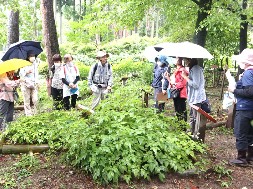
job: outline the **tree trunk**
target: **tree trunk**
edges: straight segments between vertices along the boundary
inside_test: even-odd
[[[100,36],[101,35],[97,34],[95,36],[96,40],[95,42],[97,47],[99,45],[101,41]]]
[[[226,125],[226,121],[220,121],[222,122],[218,122],[214,123],[210,122],[206,124],[206,130],[211,130],[218,127],[225,126]]]
[[[193,38],[193,42],[203,47],[205,46],[207,34],[207,28],[205,26],[201,28],[200,27],[201,22],[208,18],[208,14],[209,16],[208,11],[212,10],[211,9],[212,4],[212,0],[201,0],[196,4],[199,6],[198,11],[198,15],[197,20],[195,26],[195,33]],[[202,58],[199,62],[199,65],[202,66],[203,66],[203,60]]]
[[[76,14],[77,16],[76,11],[76,2],[77,1],[73,0],[73,12],[72,17],[73,21],[76,21],[77,19],[77,17]]]
[[[241,17],[240,30],[240,54],[246,47],[247,49],[247,38],[248,24],[249,24],[247,20],[247,15],[241,14],[240,17]],[[242,10],[244,11],[247,7],[247,0],[243,0],[242,5]],[[239,65],[238,67],[238,71],[237,76],[238,78],[239,76],[244,70],[241,69]]]
[[[31,152],[38,153],[45,152],[43,151],[49,150],[49,146],[46,144],[43,144],[39,145],[2,145],[2,148],[1,146],[0,150],[2,153],[3,154],[14,154],[27,153]]]
[[[62,0],[60,0],[60,8],[59,6],[60,12],[60,22],[59,35],[59,43],[62,44],[62,16],[63,18],[62,8],[63,4],[62,6]]]
[[[160,15],[159,17],[159,11],[157,12],[156,21],[156,35],[155,35],[158,39],[159,35],[159,19]]]
[[[48,64],[49,68],[51,67],[53,63],[52,60],[52,56],[55,54],[59,54],[59,46],[57,36],[55,21],[54,17],[53,6],[53,1],[51,0],[41,0],[41,6],[42,18],[43,36],[45,38],[43,38],[45,46]]]
[[[13,43],[18,42],[19,40],[19,10],[15,11],[11,10],[9,17],[8,29],[7,46],[8,47]]]
[[[155,20],[152,20],[151,34],[151,38],[155,37],[154,36],[155,30]]]

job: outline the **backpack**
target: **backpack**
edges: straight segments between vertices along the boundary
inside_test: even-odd
[[[98,63],[96,63],[93,70],[93,74],[92,78],[93,78],[97,69],[98,65]],[[108,70],[110,70],[110,66],[111,66],[108,62]]]

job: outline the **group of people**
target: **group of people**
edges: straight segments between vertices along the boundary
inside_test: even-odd
[[[37,114],[38,102],[38,94],[39,80],[38,63],[36,60],[36,55],[31,51],[27,51],[27,61],[31,62],[31,65],[20,69],[19,74],[19,79],[14,79],[15,70],[10,71],[0,75],[0,131],[4,129],[4,122],[8,122],[13,121],[14,105],[14,95],[17,87],[21,87],[21,91],[23,96],[25,115],[30,116]],[[58,110],[64,109],[65,110],[69,110],[76,107],[76,103],[79,93],[78,81],[80,81],[80,75],[78,67],[73,62],[73,57],[69,54],[64,55],[63,62],[60,54],[55,54],[52,58],[53,64],[50,70],[49,78],[50,94],[53,100],[53,109]],[[99,61],[91,66],[88,78],[88,85],[95,96],[91,106],[92,111],[99,104],[100,100],[104,99],[105,95],[110,92],[113,84],[113,79],[112,68],[107,59],[110,55],[104,51],[98,51],[96,57]]]
[[[168,61],[166,61],[166,57],[162,56],[157,56],[157,63],[154,69],[154,79],[152,85],[154,87],[156,104],[155,106],[158,110],[158,112],[164,111],[164,103],[158,104],[157,93],[161,92],[165,95],[169,87],[175,88],[180,90],[180,96],[173,98],[176,114],[179,120],[187,121],[186,104],[186,99],[190,105],[194,105],[198,107],[201,107],[202,102],[206,100],[205,83],[203,68],[198,65],[197,59],[184,58],[185,66],[189,68],[189,72],[182,64],[182,58],[176,58],[176,70],[170,75],[170,70]],[[246,49],[241,52],[241,54],[236,56],[235,60],[239,63],[240,68],[244,71],[240,76],[235,86],[229,86],[228,91],[234,93],[236,101],[236,111],[234,121],[234,133],[236,140],[237,157],[229,161],[232,164],[242,166],[247,166],[248,164],[253,162],[253,49]],[[191,133],[196,132],[196,127],[195,129],[196,121],[197,111],[190,106],[190,119]]]
[[[80,81],[80,75],[78,67],[74,65],[72,55],[68,54],[65,55],[62,63],[62,58],[60,54],[56,54],[54,55],[53,56],[53,64],[50,71],[50,79],[51,95],[53,99],[53,106],[55,110],[60,110],[62,109],[69,110],[76,107],[76,104],[77,98],[79,94],[78,81]]]
[[[176,67],[172,74],[167,57],[161,55],[156,58],[156,63],[154,70],[152,86],[154,90],[157,112],[164,112],[165,103],[158,103],[157,94],[160,93],[166,94],[169,88],[174,88],[179,90],[179,95],[173,99],[176,115],[179,120],[187,121],[186,100],[191,105],[201,107],[201,103],[206,100],[205,83],[203,68],[198,65],[197,59],[193,59],[177,57],[175,63]],[[235,87],[229,87],[228,90],[236,95],[236,111],[234,123],[234,132],[236,139],[236,146],[238,153],[237,158],[229,162],[238,165],[246,165],[253,160],[253,126],[252,122],[253,118],[253,49],[246,49],[238,56],[237,61],[242,69],[245,70],[237,82]],[[27,116],[33,115],[37,112],[38,100],[38,85],[39,81],[38,74],[38,64],[34,53],[29,51],[27,54],[27,61],[31,61],[32,65],[20,69],[20,79],[14,80],[14,70],[0,75],[0,130],[3,130],[3,121],[9,122],[13,120],[14,104],[14,92],[20,85],[24,100],[24,109]],[[53,99],[53,107],[57,110],[63,109],[68,110],[75,107],[77,98],[79,94],[78,81],[80,81],[80,74],[78,69],[73,62],[73,57],[69,54],[64,55],[63,62],[60,54],[53,55],[53,65],[50,71],[50,77],[52,82],[50,83],[51,91],[51,95]],[[113,83],[113,74],[112,67],[107,60],[109,54],[104,51],[98,51],[96,57],[99,61],[91,66],[88,77],[88,85],[94,96],[91,108],[93,110],[105,96],[111,91]],[[191,133],[195,131],[197,112],[194,108],[190,107],[190,117]]]
[[[77,99],[79,94],[78,81],[80,81],[80,76],[79,69],[75,66],[73,62],[73,58],[70,54],[66,54],[62,65],[62,57],[58,54],[53,55],[53,62],[55,64],[51,67],[50,76],[51,80],[50,85],[51,89],[51,93],[54,103],[54,107],[57,111],[63,108],[68,111],[71,108],[75,108]],[[103,100],[106,94],[110,93],[113,82],[112,68],[110,64],[108,63],[107,59],[110,55],[104,51],[98,51],[96,57],[98,60],[98,62],[92,65],[89,72],[88,81],[88,85],[94,96],[93,103],[92,101],[91,109],[94,110],[97,106],[101,100]]]
[[[187,121],[186,99],[190,105],[191,104],[200,107],[202,102],[206,100],[205,85],[204,75],[203,70],[198,64],[197,59],[193,58],[193,59],[177,57],[174,63],[176,67],[173,73],[171,75],[171,67],[170,69],[169,61],[167,57],[162,55],[159,55],[156,60],[156,64],[154,68],[154,78],[152,84],[153,89],[154,87],[154,97],[156,102],[155,106],[158,110],[159,113],[164,111],[165,103],[163,102],[159,102],[157,98],[157,93],[163,93],[165,96],[169,90],[167,89],[175,89],[179,91],[179,95],[177,97],[173,98],[174,106],[177,118],[181,120]],[[194,108],[190,107],[190,120],[191,130],[193,134],[195,131],[197,112]],[[183,64],[183,60],[186,66],[186,68]],[[187,66],[190,69],[186,69]]]

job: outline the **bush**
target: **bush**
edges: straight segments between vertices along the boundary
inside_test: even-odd
[[[194,163],[191,159],[196,159],[195,153],[200,152],[204,152],[204,145],[198,143],[194,141],[183,131],[188,125],[187,123],[179,122],[173,117],[166,117],[161,114],[155,114],[153,109],[142,108],[142,103],[140,99],[140,89],[138,88],[143,83],[137,80],[132,80],[125,86],[116,88],[112,94],[107,98],[97,107],[96,112],[86,119],[80,118],[80,113],[73,111],[69,112],[59,111],[54,111],[50,113],[45,113],[31,117],[23,117],[9,126],[5,133],[5,137],[7,141],[12,143],[35,144],[48,143],[53,151],[61,149],[64,159],[72,165],[91,173],[95,181],[106,184],[112,182],[116,183],[122,179],[129,183],[134,178],[142,178],[149,179],[153,175],[158,175],[162,181],[165,177],[165,173],[172,171],[180,172],[194,167]]]

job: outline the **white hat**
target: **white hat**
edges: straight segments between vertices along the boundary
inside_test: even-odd
[[[248,64],[253,65],[253,49],[252,49],[247,48],[245,49],[241,52],[242,53],[238,55],[234,55],[233,54],[232,59],[237,61],[239,63]]]
[[[109,57],[109,54],[105,52],[107,51],[98,51],[96,57],[99,58],[103,57],[104,56]]]

